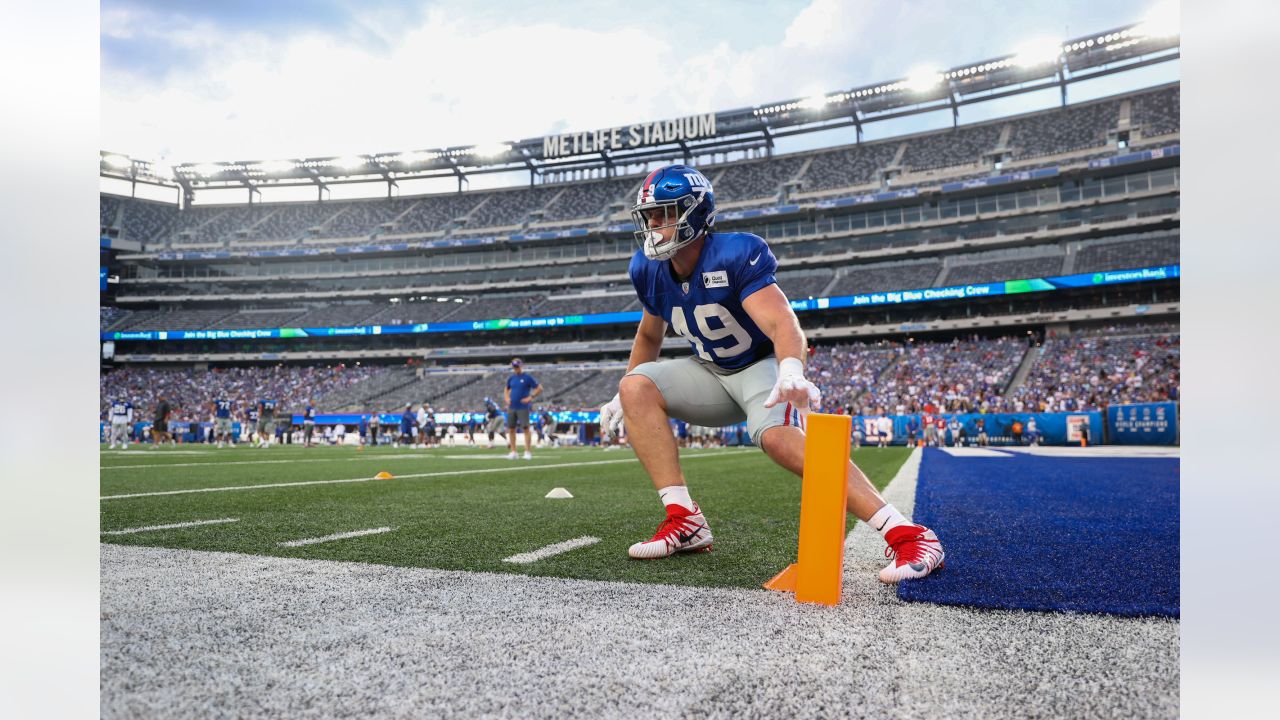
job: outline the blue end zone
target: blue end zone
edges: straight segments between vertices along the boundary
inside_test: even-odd
[[[1081,458],[1041,457],[1018,454],[1008,458],[952,457],[937,449],[926,449],[918,481],[914,520],[936,531],[946,550],[945,568],[922,580],[901,582],[898,593],[905,600],[990,608],[1090,612],[1131,616],[1154,615],[1179,617],[1179,460],[1175,458]]]

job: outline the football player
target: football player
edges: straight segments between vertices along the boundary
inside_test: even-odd
[[[259,434],[259,430],[260,412],[258,404],[253,403],[246,409],[243,433],[247,436],[245,442],[252,442],[254,437]]]
[[[117,399],[112,402],[109,409],[110,433],[110,440],[109,449],[113,449],[119,444],[124,451],[128,449],[130,427],[133,421],[133,407],[131,402],[121,399]]]
[[[259,447],[264,448],[269,447],[276,428],[276,420],[275,416],[276,402],[274,399],[267,398],[260,401],[261,412],[259,417],[258,428],[260,440]]]
[[[312,447],[315,427],[316,410],[313,400],[308,398],[303,415],[303,431],[304,447]]]
[[[492,447],[495,438],[495,434],[501,430],[504,420],[501,412],[496,403],[489,397],[485,397],[484,400],[486,407],[486,430],[488,438],[488,447]]]
[[[231,424],[232,404],[230,400],[225,398],[220,398],[213,401],[215,439],[219,448],[232,445],[232,428]]]
[[[629,442],[655,485],[668,514],[651,539],[631,545],[628,555],[641,560],[710,549],[713,539],[707,520],[688,491],[668,417],[713,428],[745,422],[753,442],[778,464],[799,476],[804,472],[804,415],[821,400],[818,388],[805,377],[806,340],[795,315],[775,279],[777,261],[764,240],[752,234],[712,232],[716,211],[712,185],[696,168],[672,164],[652,171],[642,183],[632,212],[639,249],[630,262],[629,273],[643,308],[625,376],[620,381],[618,394],[601,408],[602,432],[616,433],[625,421]],[[878,575],[886,583],[926,576],[944,562],[943,549],[932,530],[912,523],[879,495],[861,470],[847,461],[848,510],[883,535],[893,559]],[[657,361],[668,325],[691,344],[694,355],[674,360]]]

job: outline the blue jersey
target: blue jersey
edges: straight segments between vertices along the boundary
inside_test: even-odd
[[[314,406],[309,405],[305,407],[304,416],[304,420],[314,422],[315,418],[315,410]]]
[[[274,417],[276,405],[276,401],[269,399],[265,399],[261,401],[263,416],[269,419]]]
[[[133,407],[131,403],[126,401],[116,400],[111,405],[109,414],[112,422],[119,423],[128,422],[131,418]]]
[[[248,421],[253,422],[257,422],[259,418],[259,409],[255,406],[251,407],[247,410],[247,417]]]
[[[215,416],[218,418],[230,418],[231,414],[231,401],[224,399],[215,400]]]
[[[646,311],[665,320],[678,334],[690,342],[697,357],[730,371],[740,370],[773,353],[773,344],[743,309],[742,302],[753,293],[776,282],[777,261],[762,238],[751,233],[709,233],[693,272],[684,282],[676,280],[670,261],[650,261],[638,250],[631,260],[629,273],[640,300]]]
[[[528,397],[534,388],[538,387],[538,382],[530,375],[524,372],[517,374],[513,373],[507,380],[507,387],[510,391],[510,410],[526,410],[530,408]]]

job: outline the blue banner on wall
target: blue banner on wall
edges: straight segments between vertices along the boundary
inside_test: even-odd
[[[961,434],[966,445],[973,445],[981,432],[985,431],[990,445],[1027,445],[1035,441],[1047,445],[1077,445],[1086,430],[1090,444],[1101,443],[1102,412],[1081,412],[1075,413],[941,413],[930,416],[921,414],[888,416],[893,424],[887,442],[897,445],[906,444],[910,437],[910,424],[913,419],[916,424],[915,440],[923,440],[925,418],[943,418],[947,424],[941,439],[948,446],[954,444],[957,435]],[[861,415],[854,418],[855,425],[863,427],[864,444],[875,444],[877,437],[877,416]],[[1014,421],[1020,422],[1022,426],[1021,441],[1014,437]],[[961,425],[957,430],[951,426],[953,419]]]
[[[1168,157],[1180,156],[1180,145],[1173,145],[1167,147],[1092,160],[1087,164],[1090,169],[1108,167]]]
[[[1116,405],[1110,406],[1107,410],[1107,423],[1110,442],[1117,444],[1161,445],[1178,445],[1177,404],[1173,402],[1159,402]]]
[[[1058,167],[1048,167],[990,177],[984,177],[949,183],[944,183],[941,187],[941,191],[945,193],[1017,182],[1047,178],[1056,176],[1059,172]]]

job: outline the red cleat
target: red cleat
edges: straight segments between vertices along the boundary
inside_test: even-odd
[[[907,524],[895,527],[886,534],[887,547],[884,554],[893,561],[879,572],[880,581],[887,584],[893,584],[905,579],[916,579],[925,577],[936,569],[944,567],[945,553],[935,533],[924,526]]]
[[[695,503],[693,512],[677,504],[667,505],[667,517],[658,527],[654,535],[650,540],[633,544],[628,551],[630,557],[638,559],[653,559],[667,557],[678,552],[695,552],[711,550],[713,538],[706,520]]]

